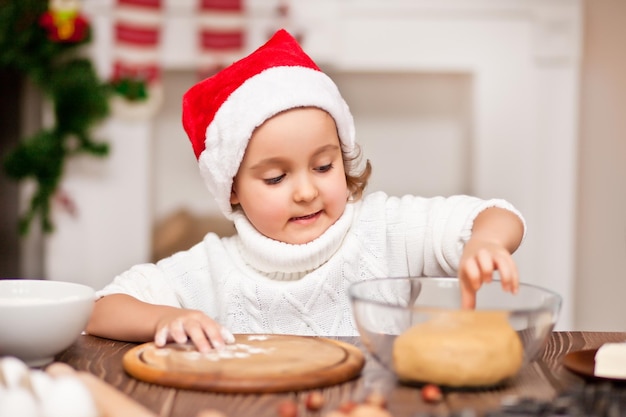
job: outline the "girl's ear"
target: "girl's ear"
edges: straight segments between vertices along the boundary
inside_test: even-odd
[[[235,205],[239,204],[239,202],[234,186],[231,188],[230,203],[231,205]]]

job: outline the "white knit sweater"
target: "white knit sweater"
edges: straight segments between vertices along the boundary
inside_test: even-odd
[[[487,207],[496,206],[508,209],[521,216],[510,204],[502,200],[482,200],[467,196],[424,198],[412,196],[392,197],[376,191],[357,203],[350,203],[341,218],[318,239],[303,245],[292,245],[270,239],[258,233],[242,214],[235,215],[236,235],[225,239],[209,232],[202,241],[191,248],[153,264],[138,265],[116,277],[113,282],[97,293],[99,297],[115,293],[126,293],[146,302],[201,310],[234,333],[275,333],[330,336],[351,336],[357,333],[346,288],[354,282],[381,277],[422,276],[455,276],[464,243],[469,239],[474,218]]]

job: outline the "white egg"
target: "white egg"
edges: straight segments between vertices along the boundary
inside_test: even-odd
[[[25,363],[14,357],[8,356],[0,359],[0,373],[2,374],[0,377],[6,387],[10,389],[16,387],[23,386],[23,382],[25,378],[28,378],[30,369]]]
[[[0,417],[39,417],[39,408],[35,399],[27,389],[20,387],[9,389],[3,389],[0,395]]]
[[[41,417],[98,417],[99,413],[95,405],[92,395],[86,386],[77,378],[73,376],[61,376],[54,379],[54,382],[41,399]]]
[[[30,374],[30,382],[32,391],[36,398],[40,400],[42,398],[49,392],[52,390],[52,386],[54,383],[54,379],[50,375],[43,371],[39,370],[32,370]]]

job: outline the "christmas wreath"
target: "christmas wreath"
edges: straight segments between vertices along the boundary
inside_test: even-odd
[[[18,145],[3,157],[3,168],[8,177],[17,180],[34,179],[36,187],[29,206],[20,219],[19,228],[21,234],[26,234],[33,220],[39,215],[43,232],[48,233],[54,230],[50,217],[51,202],[57,194],[67,158],[79,154],[88,154],[100,157],[108,154],[108,144],[94,141],[90,132],[91,128],[105,118],[109,112],[108,98],[111,90],[110,85],[100,81],[90,60],[80,55],[80,47],[90,42],[91,34],[88,22],[80,13],[80,0],[53,0],[49,2],[41,0],[0,0],[0,68],[21,73],[43,92],[50,101],[54,116],[54,123],[31,136],[22,139]]]

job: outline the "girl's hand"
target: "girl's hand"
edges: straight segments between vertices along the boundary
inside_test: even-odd
[[[459,276],[461,287],[461,300],[462,308],[470,309],[475,308],[476,298],[476,293],[484,283],[492,282],[494,271],[499,271],[501,283],[503,289],[514,294],[518,291],[519,283],[519,277],[517,267],[509,250],[499,242],[475,238],[471,238],[466,244],[462,255],[459,267]]]
[[[200,311],[187,309],[171,309],[162,317],[158,320],[154,340],[155,346],[163,347],[169,340],[178,343],[186,343],[189,339],[200,352],[205,353],[213,349],[221,349],[227,344],[235,343],[234,337],[228,330]]]

